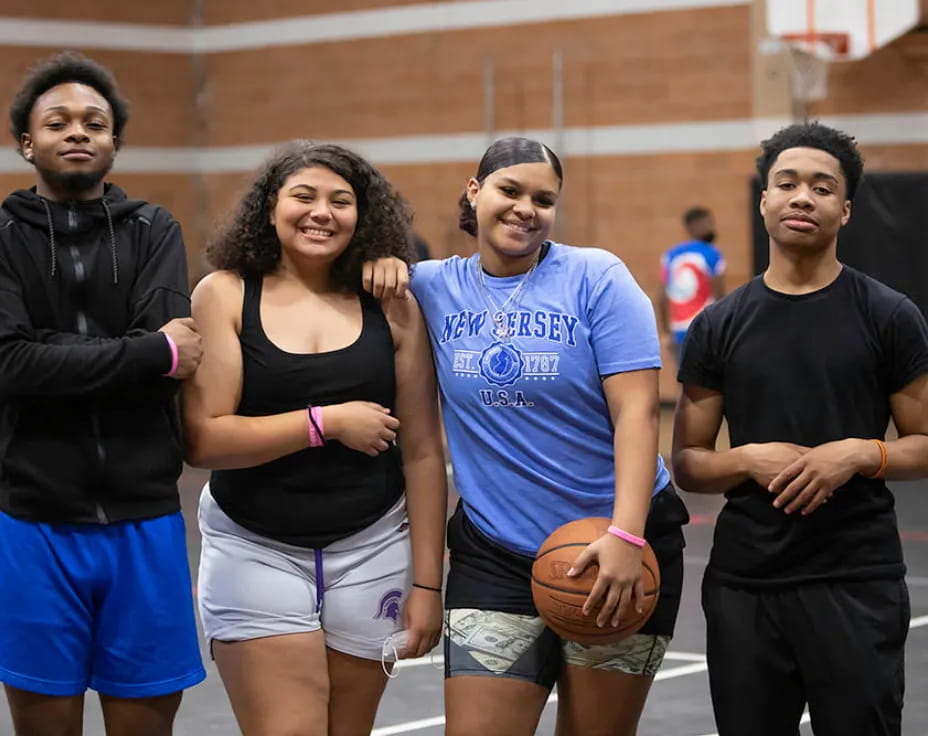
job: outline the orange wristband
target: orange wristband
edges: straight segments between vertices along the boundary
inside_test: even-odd
[[[879,448],[881,457],[880,466],[875,473],[863,476],[869,479],[874,479],[881,478],[884,476],[887,466],[887,452],[886,447],[883,441],[876,439],[872,439],[871,441],[876,443]]]

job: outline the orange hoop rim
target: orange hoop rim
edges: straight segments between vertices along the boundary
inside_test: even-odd
[[[836,57],[846,56],[849,52],[850,48],[849,34],[843,33],[799,32],[801,33],[790,33],[782,34],[781,38],[790,43],[805,43],[810,45],[821,43],[827,46]]]

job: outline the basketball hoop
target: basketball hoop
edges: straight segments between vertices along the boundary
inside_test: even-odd
[[[810,103],[820,101],[827,96],[829,65],[835,62],[847,62],[863,59],[906,33],[918,24],[920,15],[919,6],[926,0],[756,0],[758,7],[765,6],[766,32],[770,42],[771,54],[787,51],[790,83],[794,106],[794,115]]]
[[[847,34],[839,33],[788,33],[781,36],[789,45],[792,62],[792,95],[795,102],[804,103],[820,101],[827,97],[828,66],[830,62],[845,58],[849,50],[849,38]]]
[[[828,33],[806,32],[804,33],[785,33],[780,37],[786,42],[806,53],[830,62],[845,59],[850,52],[850,39],[847,33]]]

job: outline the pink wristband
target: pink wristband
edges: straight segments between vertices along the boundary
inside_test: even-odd
[[[643,548],[646,543],[645,538],[638,537],[615,526],[611,525],[607,528],[607,532],[639,548]]]
[[[313,406],[310,411],[311,422],[314,428],[317,433],[320,445],[325,444],[324,425],[322,407],[317,406]]]
[[[321,407],[309,406],[307,410],[308,430],[310,447],[318,447],[324,445],[324,430],[322,412]]]
[[[174,340],[166,333],[162,333],[164,336],[167,342],[171,352],[171,364],[170,369],[167,373],[163,374],[166,377],[174,377],[177,371],[179,362],[179,353],[178,348]]]

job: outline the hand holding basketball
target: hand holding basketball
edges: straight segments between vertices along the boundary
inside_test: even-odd
[[[646,622],[656,607],[660,588],[660,573],[654,552],[648,543],[641,549],[606,532],[611,520],[607,518],[585,518],[564,524],[552,533],[539,548],[532,570],[532,593],[535,606],[549,628],[565,639],[585,644],[613,643],[637,632]]]
[[[583,606],[583,612],[586,616],[596,611],[596,625],[602,627],[608,625],[616,627],[621,619],[625,618],[631,604],[636,612],[641,613],[644,594],[641,574],[642,550],[610,533],[605,533],[585,548],[574,561],[572,571],[567,572],[570,577],[578,577],[589,565],[598,565],[598,571],[595,582]]]

